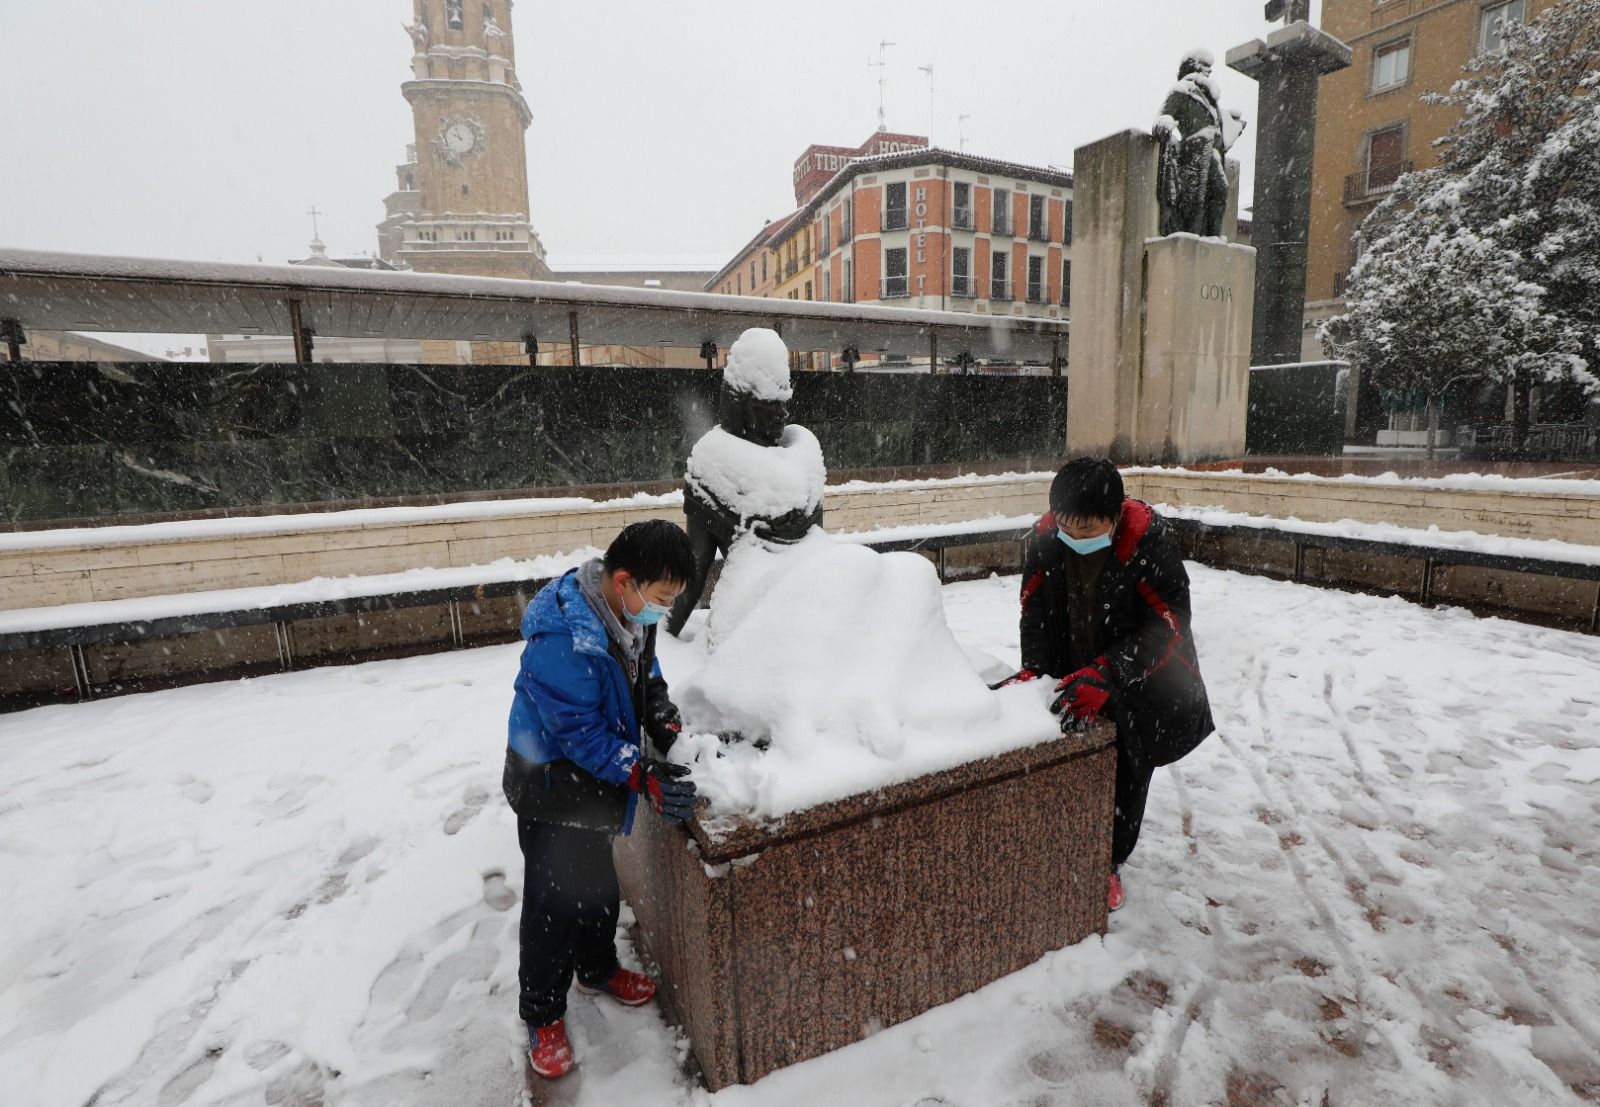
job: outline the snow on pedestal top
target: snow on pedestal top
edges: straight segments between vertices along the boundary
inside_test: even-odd
[[[926,559],[911,553],[882,554],[814,532],[796,546],[774,547],[747,535],[734,544],[717,587],[710,617],[693,652],[700,667],[688,673],[677,657],[671,675],[674,698],[685,712],[688,733],[673,748],[673,759],[694,765],[694,779],[716,815],[747,814],[772,818],[1049,739],[1060,733],[1046,706],[1048,681],[991,691],[955,639],[946,620],[937,573]],[[715,733],[737,732],[749,739],[770,739],[765,751],[747,742],[724,746]]]
[[[797,509],[810,512],[822,502],[827,471],[819,442],[807,428],[792,424],[787,426],[777,446],[764,446],[741,439],[716,426],[702,436],[693,448],[686,464],[686,482],[737,514],[743,521],[755,518],[777,518]]]
[[[788,401],[792,395],[789,364],[789,352],[778,332],[767,328],[752,328],[743,332],[730,349],[723,377],[724,383],[735,391],[744,392],[762,400]]]

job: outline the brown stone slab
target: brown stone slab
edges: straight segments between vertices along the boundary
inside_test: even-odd
[[[617,840],[616,857],[624,893],[635,911],[642,945],[660,969],[665,1010],[684,1029],[710,1089],[756,1081],[771,1071],[849,1044],[986,985],[1105,928],[1115,763],[1112,727],[1102,722],[1093,729],[793,814],[779,821],[720,820],[679,829],[642,811],[631,837]]]

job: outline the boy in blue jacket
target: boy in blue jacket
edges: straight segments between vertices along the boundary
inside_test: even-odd
[[[567,993],[575,974],[580,991],[605,993],[627,1006],[644,1005],[657,988],[651,977],[620,968],[614,944],[620,894],[611,853],[612,836],[630,832],[637,796],[646,795],[659,816],[679,823],[691,816],[695,791],[685,768],[662,761],[682,726],[655,657],[656,627],[695,572],[691,542],[682,528],[661,519],[626,526],[604,554],[545,586],[531,601],[521,624],[525,645],[510,715],[503,788],[517,819],[525,873],[520,939],[520,1015],[529,1027],[530,1066],[545,1079],[563,1076],[575,1063],[564,1025]]]

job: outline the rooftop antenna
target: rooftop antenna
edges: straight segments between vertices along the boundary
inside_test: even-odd
[[[965,146],[967,141],[964,130],[964,126],[966,121],[972,117],[968,114],[961,114],[958,118],[958,128],[959,132],[958,143],[958,149],[964,151]]]
[[[878,112],[878,132],[887,132],[885,103],[886,87],[886,63],[885,56],[887,48],[897,44],[882,39],[879,45],[878,61],[874,62],[869,59],[868,68],[878,68],[879,72],[878,82],[880,93],[880,102]]]
[[[934,83],[934,67],[931,63],[917,68],[927,75],[929,91],[929,116],[928,139],[930,146],[934,146],[933,137],[935,110]]]

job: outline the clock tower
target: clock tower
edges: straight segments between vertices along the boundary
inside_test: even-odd
[[[542,244],[530,223],[525,134],[533,119],[516,74],[511,17],[513,0],[414,0],[414,20],[405,28],[413,41],[412,76],[401,88],[414,114],[415,138],[406,163],[398,167],[398,190],[386,199],[387,217],[379,227],[380,256],[416,271],[532,279],[549,277]]]

